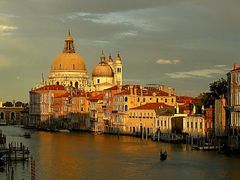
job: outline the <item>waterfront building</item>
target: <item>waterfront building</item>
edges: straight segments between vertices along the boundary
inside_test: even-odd
[[[138,85],[124,85],[126,86],[122,86],[122,89],[120,93],[115,94],[113,99],[114,105],[114,107],[112,116],[113,124],[114,122],[113,128],[121,129],[119,130],[125,132],[126,131],[125,126],[125,121],[128,117],[128,110],[148,103],[163,103],[169,106],[176,106],[176,97],[175,90],[170,87],[168,87],[165,91],[163,84],[159,87],[145,87]]]
[[[29,92],[29,126],[39,127],[42,124],[48,124],[52,118],[54,114],[52,105],[54,101],[54,97],[57,96],[65,94],[67,92],[64,86],[62,85],[47,85],[39,88],[33,89]]]
[[[187,116],[183,118],[183,128],[182,132],[185,133],[186,133],[192,136],[196,137],[205,136],[205,121],[204,116],[200,115],[190,115],[192,116]]]
[[[226,123],[226,112],[225,108],[226,104],[226,100],[224,96],[222,96],[221,99],[216,99],[215,102],[215,107],[214,105],[215,109],[214,108],[215,112],[215,122],[214,120],[215,124],[215,136],[221,136],[225,135]]]
[[[24,108],[22,107],[18,107],[12,106],[14,107],[0,107],[0,124],[16,124],[20,125],[22,122],[22,111],[24,111]]]
[[[174,107],[169,106],[163,103],[149,103],[133,108],[129,109],[128,114],[128,118],[126,118],[124,132],[130,134],[145,134],[149,135],[155,133],[159,127],[159,121],[156,121],[157,116],[159,115],[159,111],[165,112],[168,110],[174,110]]]
[[[238,132],[239,134],[240,122],[240,69],[237,64],[234,64],[233,69],[228,73],[227,74],[228,92],[228,104],[227,108],[229,115],[229,117],[227,121],[227,125],[228,129],[233,130],[233,133]]]
[[[90,130],[92,131],[99,132],[103,132],[107,131],[104,129],[108,128],[109,124],[106,124],[103,119],[103,108],[102,110],[103,104],[103,94],[102,92],[98,92],[94,91],[96,92],[92,92],[89,98],[88,97],[89,105],[90,123]]]
[[[209,108],[205,108],[204,112],[205,124],[205,135],[208,137],[212,137],[214,135],[213,122],[213,108],[211,104]]]

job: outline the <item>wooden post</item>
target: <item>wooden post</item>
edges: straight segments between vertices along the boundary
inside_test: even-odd
[[[31,180],[35,180],[35,162],[31,156]]]
[[[14,169],[12,167],[11,176],[11,180],[14,180]]]

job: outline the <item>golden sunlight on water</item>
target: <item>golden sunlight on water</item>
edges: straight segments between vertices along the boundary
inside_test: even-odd
[[[204,152],[187,150],[185,145],[176,145],[152,142],[151,140],[143,140],[131,137],[120,137],[108,135],[96,135],[88,133],[54,133],[31,131],[32,135],[32,139],[25,139],[21,136],[26,130],[15,127],[2,127],[4,133],[8,135],[7,142],[16,141],[22,142],[29,147],[32,155],[36,162],[36,177],[40,180],[52,180],[105,179],[237,179],[240,175],[238,170],[240,159],[233,157],[229,157],[212,152]],[[18,163],[14,166],[16,179],[30,179],[30,162],[26,163]],[[159,158],[159,153],[161,149],[167,151],[169,155],[167,161],[161,162]],[[5,172],[0,173],[0,179],[5,179]]]

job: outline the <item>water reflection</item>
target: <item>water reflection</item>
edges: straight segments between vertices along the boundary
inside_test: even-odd
[[[32,154],[36,162],[36,175],[37,179],[65,180],[84,179],[174,179],[237,179],[240,175],[238,168],[240,162],[239,158],[229,157],[211,152],[192,151],[187,149],[185,145],[176,145],[157,143],[149,141],[143,141],[139,139],[131,137],[120,137],[108,135],[97,135],[86,133],[49,133],[45,132],[31,131],[32,135],[32,139],[26,139],[18,136],[24,134],[25,130],[14,127],[3,127],[4,133],[8,135],[7,142],[16,141],[20,141],[30,148]],[[16,177],[15,179],[30,179],[30,162],[24,164],[20,162],[14,166]],[[168,151],[168,159],[162,163],[159,159],[159,153],[161,149]],[[5,179],[5,174],[0,172],[0,179]]]

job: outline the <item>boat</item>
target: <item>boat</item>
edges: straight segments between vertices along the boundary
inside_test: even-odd
[[[166,160],[167,158],[167,152],[166,151],[162,152],[161,150],[160,155],[160,160]]]
[[[69,133],[70,131],[71,130],[65,129],[59,129],[59,132]]]
[[[31,136],[29,132],[25,132],[24,137],[27,138],[31,138]]]

